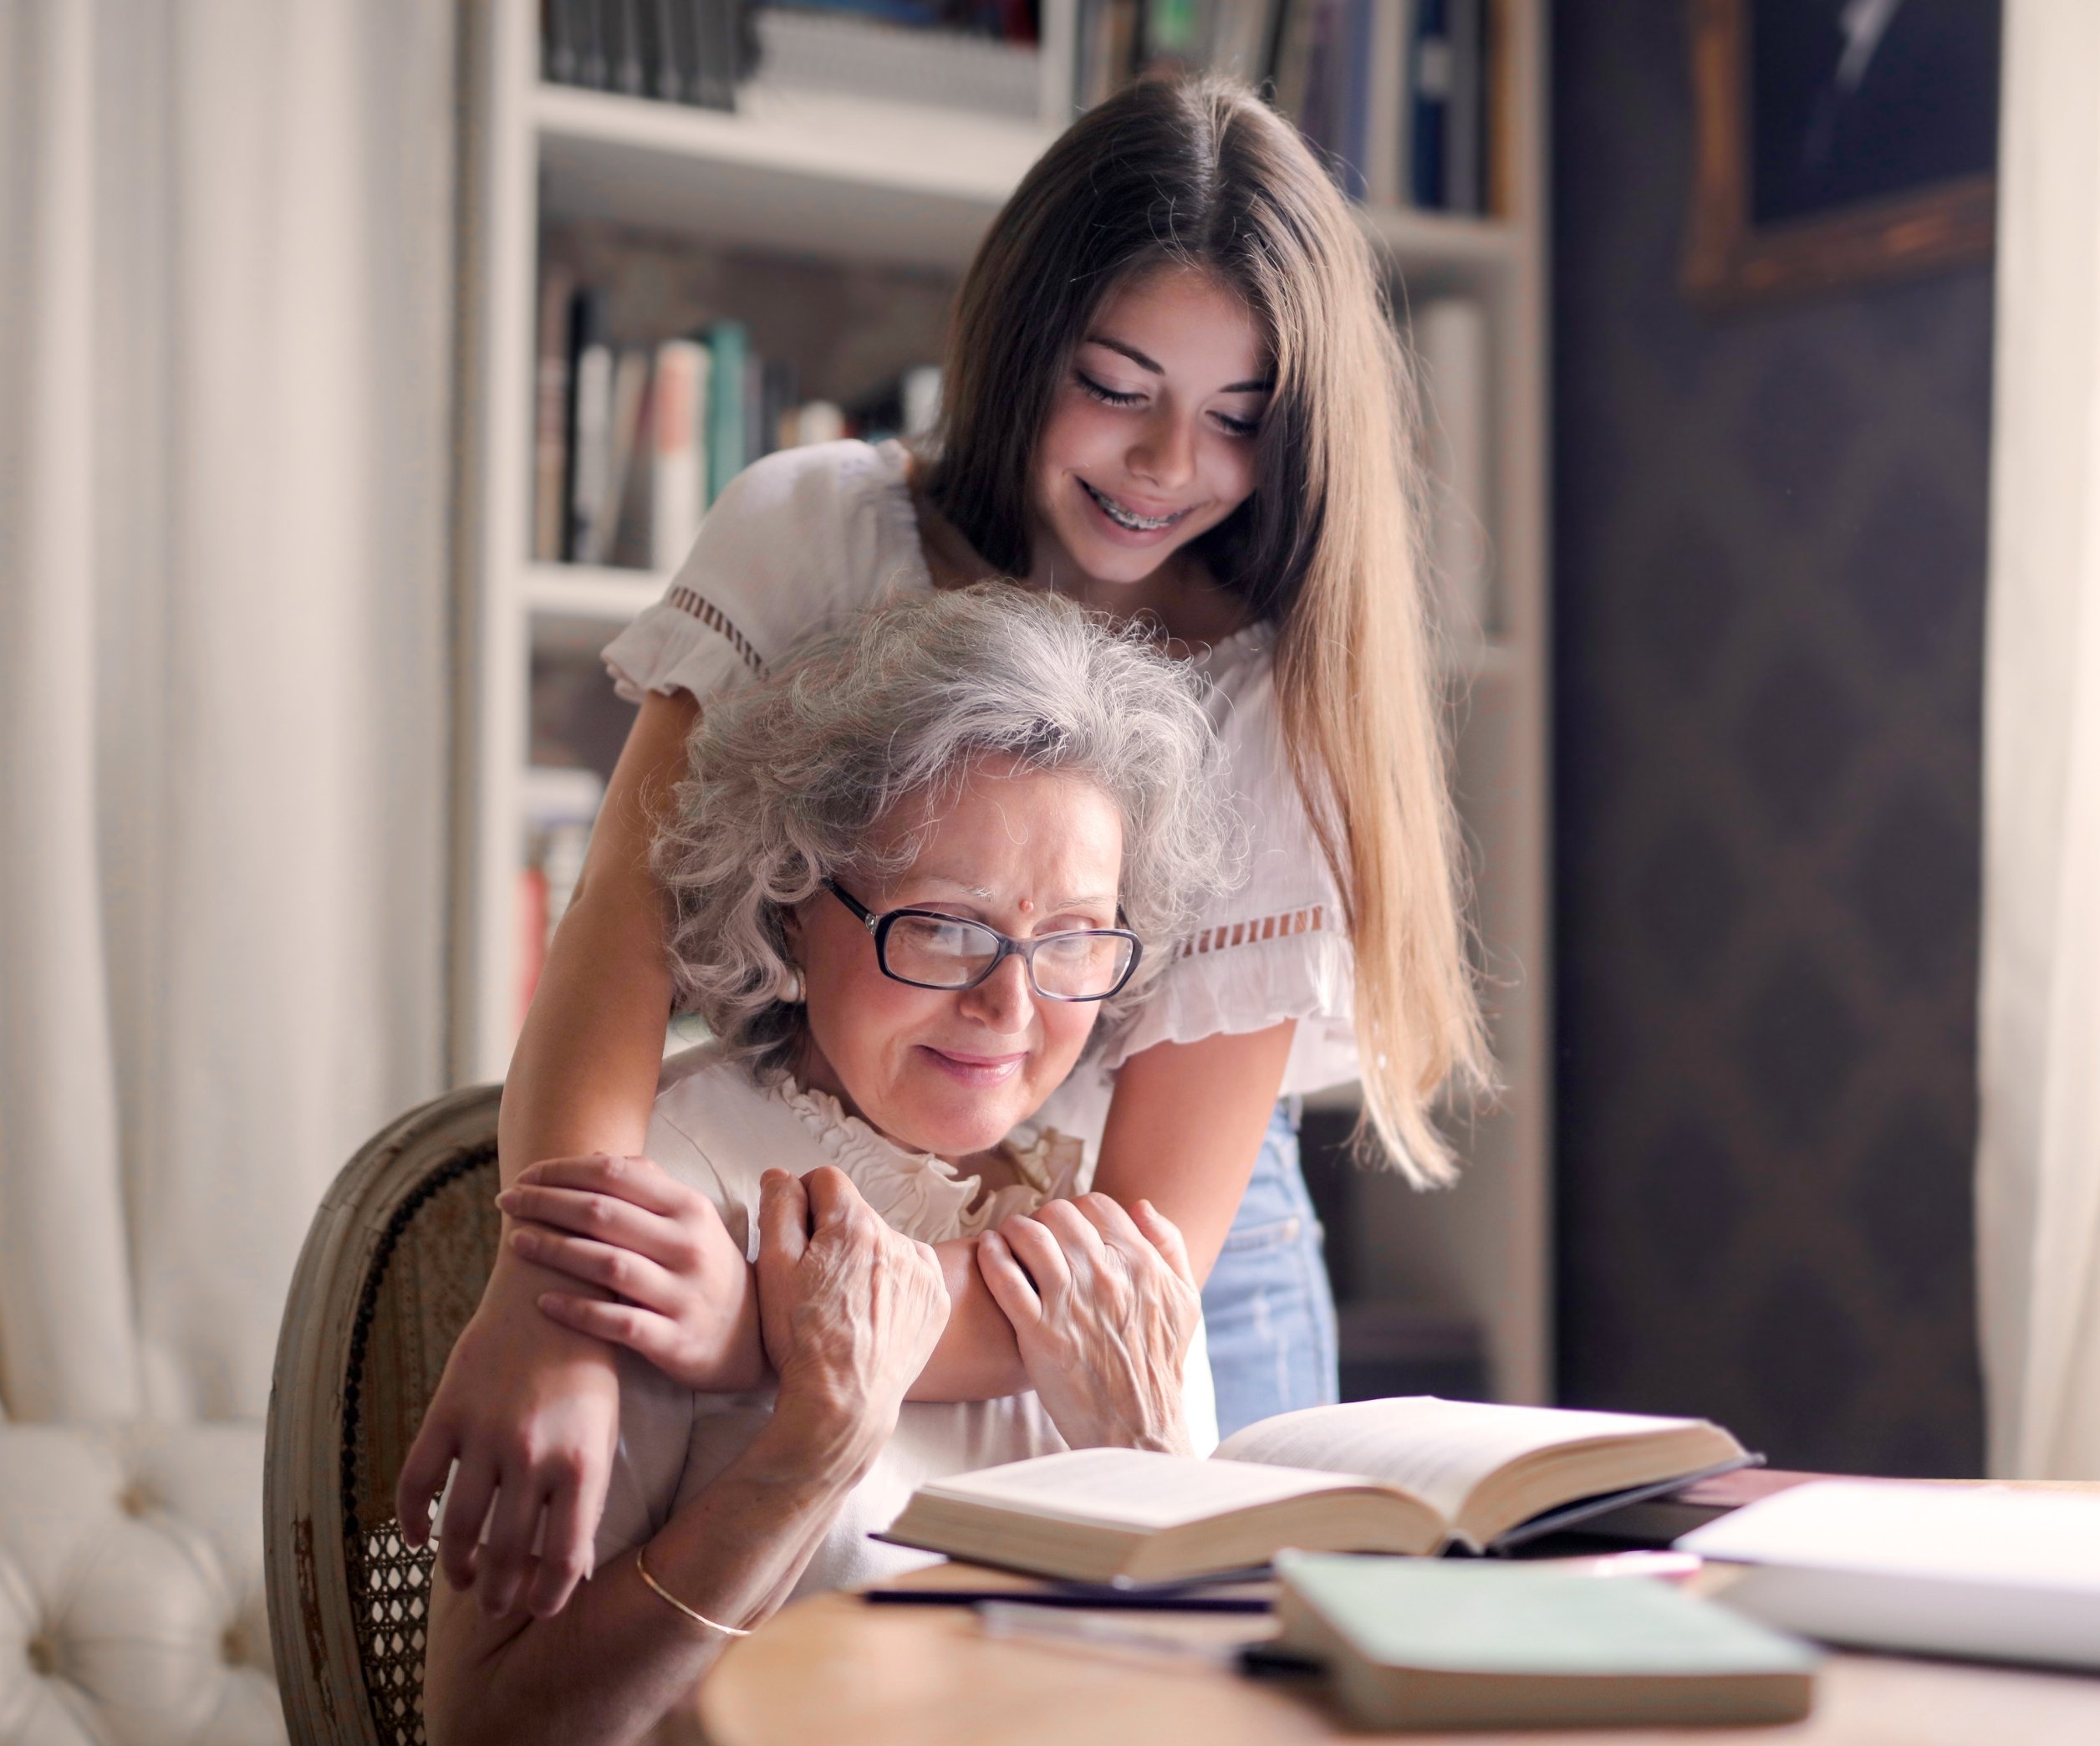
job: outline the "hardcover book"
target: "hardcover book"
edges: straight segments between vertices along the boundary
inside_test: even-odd
[[[1422,1396],[1307,1409],[1255,1423],[1228,1437],[1210,1459],[1107,1447],[1041,1457],[921,1486],[884,1538],[953,1556],[1081,1581],[1165,1581],[1261,1565],[1282,1548],[1430,1555],[1451,1548],[1496,1550],[1623,1502],[1630,1493],[1746,1464],[1751,1459],[1728,1432],[1705,1421],[1450,1401]]]

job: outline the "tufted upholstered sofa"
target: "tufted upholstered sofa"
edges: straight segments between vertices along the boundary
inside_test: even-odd
[[[262,1595],[262,1427],[249,1423],[97,1428],[0,1422],[0,1743],[23,1746],[281,1746],[286,1738]]]

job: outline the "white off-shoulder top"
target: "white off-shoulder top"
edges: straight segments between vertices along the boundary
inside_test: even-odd
[[[785,1081],[765,1086],[706,1044],[675,1059],[655,1105],[646,1151],[667,1172],[712,1199],[731,1233],[756,1259],[760,1177],[775,1167],[800,1176],[826,1164],[839,1168],[892,1228],[927,1243],[976,1235],[1010,1216],[1078,1192],[1090,1163],[1080,1142],[1051,1130],[1027,1126],[1009,1137],[1003,1148],[1022,1180],[977,1198],[981,1183],[938,1157],[907,1151],[844,1110],[837,1100]],[[891,1524],[919,1484],[1067,1447],[1037,1396],[1031,1392],[976,1402],[905,1402],[893,1439],[847,1502],[794,1590],[800,1595],[887,1578],[935,1560],[868,1538]],[[730,1395],[695,1395],[634,1354],[620,1350],[620,1438],[595,1544],[598,1564],[653,1537],[676,1512],[719,1476],[757,1435],[772,1410],[772,1389]],[[1183,1401],[1190,1438],[1199,1454],[1215,1447],[1218,1435],[1207,1350],[1200,1323],[1186,1361]]]
[[[1259,624],[1211,646],[1193,661],[1207,682],[1206,707],[1221,741],[1223,779],[1247,836],[1246,878],[1213,901],[1140,1010],[1083,1064],[1042,1112],[1043,1120],[1091,1143],[1098,1141],[1120,1063],[1154,1044],[1262,1030],[1288,1018],[1298,1023],[1282,1089],[1286,1095],[1318,1090],[1357,1077],[1351,959],[1338,896],[1287,766],[1275,684],[1273,627]],[[604,652],[623,697],[685,690],[700,702],[753,679],[800,636],[900,591],[932,586],[908,483],[910,457],[901,443],[847,441],[781,452],[749,467],[722,493],[661,601],[646,610]]]

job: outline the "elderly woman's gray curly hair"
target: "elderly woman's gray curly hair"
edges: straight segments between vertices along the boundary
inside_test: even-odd
[[[816,893],[823,879],[856,870],[895,874],[916,858],[923,833],[909,831],[884,844],[881,827],[902,800],[930,796],[931,817],[988,756],[1090,780],[1119,808],[1124,833],[1119,896],[1125,922],[1145,945],[1138,975],[1105,1008],[1097,1039],[1134,1004],[1190,926],[1197,904],[1231,876],[1237,833],[1216,781],[1216,744],[1192,673],[1133,630],[1117,630],[1071,602],[1002,583],[902,596],[803,643],[766,679],[708,703],[689,741],[689,770],[654,841],[654,870],[675,906],[670,951],[680,1007],[700,1015],[728,1051],[765,1077],[789,1068],[803,1030],[803,1009],[778,998],[788,963],[783,911]]]

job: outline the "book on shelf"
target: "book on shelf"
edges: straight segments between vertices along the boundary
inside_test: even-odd
[[[1409,152],[1408,83],[1410,0],[1381,0],[1370,8],[1364,118],[1363,197],[1367,204],[1383,208],[1405,205],[1412,196],[1408,165]]]
[[[567,424],[569,417],[572,305],[575,294],[574,276],[557,265],[545,271],[541,279],[535,393],[533,558],[539,562],[560,562],[566,551],[567,457],[571,451]]]
[[[1819,1655],[1807,1645],[1658,1581],[1573,1574],[1548,1565],[1348,1556],[1284,1550],[1277,1555],[1277,1649],[1320,1664],[1348,1718],[1362,1728],[1420,1730],[1552,1726],[1603,1728],[1777,1723],[1801,1719],[1812,1708]]]
[[[711,350],[697,338],[679,338],[661,342],[656,349],[651,411],[654,487],[651,498],[650,568],[662,574],[675,569],[690,549],[708,503]]]
[[[798,0],[793,5],[753,4],[748,0],[544,0],[542,13],[543,75],[547,81],[701,107],[734,110],[738,84],[755,78],[794,90],[833,90],[894,101],[961,108],[1003,115],[1033,115],[1041,103],[1035,10],[1022,0]]]
[[[742,0],[544,0],[542,8],[542,74],[548,82],[722,110],[734,109],[737,81],[747,73],[752,58]]]
[[[1440,209],[1445,203],[1448,162],[1447,127],[1454,65],[1446,20],[1447,0],[1414,0],[1408,60],[1408,98],[1409,120],[1406,150],[1410,203],[1424,209]]]
[[[570,326],[570,405],[564,423],[568,446],[564,464],[568,508],[564,555],[573,561],[590,562],[603,541],[596,520],[604,511],[609,466],[614,356],[605,331],[604,294],[597,288],[583,285],[574,294]]]
[[[757,79],[782,90],[831,92],[881,100],[1025,120],[1037,118],[1042,103],[1042,74],[1033,20],[1027,6],[922,9],[906,18],[858,5],[762,5],[752,14],[758,48]]]
[[[747,331],[740,322],[719,321],[706,331],[706,340],[713,357],[710,381],[708,502],[711,505],[746,463],[750,432],[747,424],[749,351]]]
[[[1511,186],[1504,141],[1491,125],[1503,100],[1508,0],[1079,0],[1073,62],[1074,109],[1088,109],[1136,77],[1210,69],[1268,88],[1276,107],[1293,119],[1352,199],[1471,214],[1503,209],[1490,196],[1506,200]]]
[[[532,550],[536,560],[669,571],[685,556],[708,506],[744,467],[772,451],[854,436],[925,436],[939,419],[940,371],[934,365],[915,365],[845,403],[823,397],[801,399],[792,362],[757,354],[743,323],[720,319],[694,333],[645,343],[614,343],[609,334],[605,288],[577,282],[567,269],[550,263],[542,279],[534,422]]]
[[[1486,183],[1482,113],[1485,69],[1485,0],[1445,0],[1450,69],[1445,125],[1445,181],[1440,207],[1455,212],[1472,212],[1483,210]]]
[[[1492,467],[1491,345],[1486,308],[1468,298],[1437,298],[1417,306],[1411,324],[1414,350],[1420,367],[1430,498],[1427,548],[1438,621],[1445,637],[1454,646],[1474,646],[1496,630],[1488,539]]]
[[[1165,1581],[1261,1565],[1282,1548],[1430,1555],[1450,1549],[1499,1551],[1614,1507],[1643,1489],[1661,1490],[1753,1460],[1729,1432],[1705,1421],[1453,1401],[1421,1396],[1308,1409],[1260,1422],[1227,1437],[1209,1459],[1123,1449],[1086,1449],[1013,1463],[921,1486],[884,1537],[958,1558],[1085,1582]]]
[[[636,556],[631,546],[621,545],[621,529],[646,524],[647,503],[635,501],[638,485],[646,488],[652,469],[636,464],[638,456],[645,454],[648,433],[645,426],[651,373],[651,354],[649,347],[623,346],[617,350],[605,436],[607,455],[599,508],[591,523],[592,544],[579,556],[585,564],[645,567],[648,554]]]

